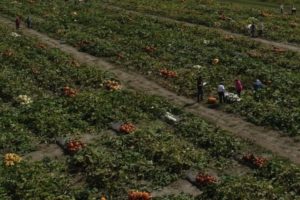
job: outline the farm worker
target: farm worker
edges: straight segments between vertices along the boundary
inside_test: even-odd
[[[264,25],[263,22],[260,22],[258,25],[258,36],[262,36],[263,34],[264,29]]]
[[[296,14],[296,8],[293,4],[291,12],[292,15]]]
[[[199,104],[200,100],[203,101],[203,95],[204,93],[203,88],[204,84],[203,86],[203,80],[201,76],[200,75],[197,79],[197,101]]]
[[[259,79],[255,79],[257,80],[255,81],[253,86],[255,91],[257,91],[259,89],[263,88],[263,84],[262,83]]]
[[[32,20],[30,16],[29,15],[26,19],[27,28],[32,28]]]
[[[243,89],[243,86],[240,80],[236,79],[235,82],[235,86],[238,97],[239,95],[239,98]]]
[[[21,21],[19,16],[17,16],[15,21],[16,29],[19,29],[20,27],[20,25]]]
[[[225,87],[223,83],[220,83],[218,86],[217,90],[219,98],[219,102],[221,103],[225,102]]]
[[[284,14],[284,4],[281,4],[280,6],[280,10],[281,14]]]
[[[256,27],[257,26],[253,23],[255,22],[253,22],[250,27],[250,31],[251,37],[255,37]]]

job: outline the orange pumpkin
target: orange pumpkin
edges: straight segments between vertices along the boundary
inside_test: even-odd
[[[208,104],[216,104],[217,103],[217,99],[214,97],[208,97],[208,102],[207,100]]]
[[[100,199],[101,200],[107,200],[105,196],[103,194]]]

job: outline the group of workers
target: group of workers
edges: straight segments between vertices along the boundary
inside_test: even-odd
[[[197,102],[203,101],[204,91],[204,84],[202,76],[198,76],[197,81]],[[225,87],[223,82],[222,82],[218,85],[217,90],[220,104],[225,102],[225,91],[226,93]],[[234,82],[235,86],[236,94],[237,92],[238,97],[241,97],[241,94],[244,89],[242,82],[238,79],[237,78]],[[264,87],[263,86],[262,82],[258,79],[255,79],[257,80],[253,83],[253,89],[256,91]]]
[[[17,30],[20,29],[21,21],[21,19],[18,15],[15,20],[15,25]],[[28,16],[25,21],[25,22],[27,26],[27,28],[32,28],[32,20],[30,16]]]
[[[258,25],[257,27],[253,21],[249,28],[251,37],[255,37],[256,35],[259,37],[261,37],[263,35],[264,29],[264,23],[262,21],[258,23]],[[257,31],[257,34],[256,33]]]
[[[295,15],[296,14],[296,10],[297,10],[295,6],[293,5],[292,4],[291,11],[291,15]],[[284,14],[284,4],[281,4],[280,7],[280,13],[283,14]]]
[[[262,36],[264,30],[264,26],[263,22],[260,22],[257,28],[253,21],[253,23],[248,27],[250,29],[250,33],[253,38],[256,34],[256,30],[258,36]],[[197,80],[197,100],[198,102],[203,101],[204,91],[204,84],[203,80],[201,76],[199,76]],[[217,86],[217,91],[220,103],[224,103],[225,101],[225,87],[223,82],[222,82]],[[242,83],[239,79],[235,79],[235,89],[238,96],[239,98],[241,95],[241,93],[244,88],[243,87]],[[254,82],[253,87],[253,89],[256,91],[263,87],[263,86],[262,82],[258,79]],[[28,16],[25,21],[27,26],[27,28],[32,28],[32,20],[30,16]],[[19,16],[17,16],[15,21],[16,29],[20,29],[21,20]],[[293,5],[291,11],[292,9],[291,15],[296,14],[296,9],[294,5]],[[280,11],[283,15],[284,11],[284,6],[282,3],[280,6]]]
[[[257,26],[253,21],[248,27],[250,34],[251,37],[257,37],[255,36],[261,37],[263,35],[264,29],[264,23],[261,21],[260,21]],[[291,8],[291,15],[295,15],[296,13],[296,8],[293,4]],[[282,3],[280,6],[280,13],[283,14],[284,14],[284,6]]]

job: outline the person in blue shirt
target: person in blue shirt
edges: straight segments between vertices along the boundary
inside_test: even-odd
[[[263,88],[263,86],[262,82],[258,79],[257,78],[253,85],[255,91],[259,90],[259,89]]]
[[[29,15],[26,19],[27,28],[32,28],[32,20],[30,16]]]

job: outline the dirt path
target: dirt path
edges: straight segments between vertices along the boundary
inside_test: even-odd
[[[242,34],[235,33],[218,28],[204,26],[204,25],[178,20],[167,17],[160,16],[132,10],[130,10],[120,7],[113,5],[103,4],[104,9],[105,8],[112,9],[120,11],[137,15],[141,15],[160,20],[174,23],[181,24],[192,27],[201,27],[203,28],[215,30],[223,34],[231,35],[237,37],[242,37],[262,43],[268,45],[280,48],[287,49],[293,51],[300,52],[300,47],[290,44],[272,41],[266,39],[258,38],[254,38],[248,37]]]
[[[182,193],[184,193],[195,197],[201,195],[202,193],[198,188],[193,185],[188,181],[186,180],[180,179],[176,181],[165,187],[160,190],[155,191],[151,192],[152,197],[161,197],[171,195],[177,196],[181,194]]]
[[[278,155],[289,159],[295,163],[300,164],[300,144],[295,142],[292,138],[286,137],[281,137],[279,132],[261,127],[259,127],[247,122],[242,119],[230,114],[218,111],[196,104],[194,100],[178,95],[166,89],[154,82],[147,79],[136,73],[126,71],[111,64],[100,58],[92,56],[86,53],[80,52],[75,48],[65,44],[61,44],[58,40],[52,39],[45,35],[33,30],[23,29],[22,32],[27,35],[37,38],[51,47],[57,48],[69,54],[78,60],[78,62],[98,66],[103,70],[107,70],[112,72],[127,86],[136,90],[139,90],[164,97],[171,102],[180,106],[186,111],[193,113],[223,129],[226,130],[235,135],[249,140]],[[1,23],[13,26],[12,22],[4,18],[0,18],[0,23]]]
[[[64,151],[59,145],[59,144],[42,144],[37,147],[38,150],[34,151],[29,153],[24,156],[25,158],[32,162],[39,161],[43,160],[44,158],[57,159],[58,159],[64,156]],[[99,138],[102,136],[87,134],[80,136],[80,139],[83,143],[88,144],[92,143],[95,139]],[[111,131],[105,131],[107,132],[103,132],[103,134],[115,134]],[[57,141],[57,143],[59,142],[59,138]]]

